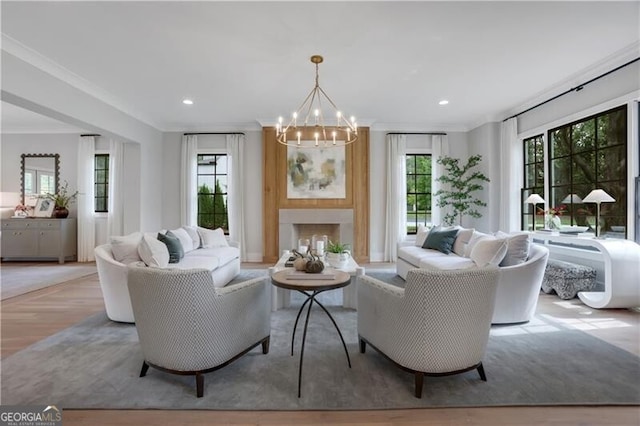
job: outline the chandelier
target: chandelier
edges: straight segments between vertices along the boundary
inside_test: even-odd
[[[358,140],[357,124],[353,115],[348,121],[320,86],[318,80],[318,65],[323,62],[323,57],[319,55],[314,55],[309,59],[316,67],[315,85],[302,104],[292,115],[288,124],[284,127],[282,115],[276,125],[276,140],[283,145],[299,147],[308,146],[300,142],[311,139],[314,147],[322,148],[348,145]],[[331,106],[334,110],[328,113],[327,120],[331,116],[335,117],[335,123],[333,120],[328,128],[325,124],[325,114],[323,108],[323,101],[326,107]]]

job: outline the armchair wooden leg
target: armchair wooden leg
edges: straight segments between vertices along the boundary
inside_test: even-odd
[[[359,342],[360,353],[364,354],[366,350],[366,342],[362,339],[360,339]]]
[[[477,370],[480,376],[481,380],[485,381],[486,382],[487,380],[486,375],[482,364],[481,362],[477,368]]]
[[[144,360],[143,362],[142,368],[140,374],[139,378],[140,377],[144,377],[146,374],[149,368],[149,366]]]
[[[417,398],[421,398],[423,386],[423,382],[424,374],[425,373],[416,371],[414,374],[415,376],[415,397]]]
[[[204,385],[204,375],[201,373],[196,373],[196,379],[197,397],[199,398],[203,397]]]
[[[262,342],[262,350],[263,354],[267,354],[269,353],[270,337],[271,336],[267,336]]]

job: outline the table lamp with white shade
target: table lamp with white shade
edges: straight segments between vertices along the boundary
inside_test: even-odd
[[[583,200],[576,194],[568,194],[561,202],[561,203],[566,204],[579,204],[583,203]]]
[[[525,201],[525,203],[529,204],[533,204],[532,223],[532,229],[535,233],[536,225],[535,221],[536,205],[539,204],[544,204],[545,200],[538,194],[531,194]]]
[[[596,203],[597,207],[596,220],[596,238],[600,238],[601,225],[600,210],[600,204],[603,202],[615,202],[615,199],[603,190],[601,189],[594,189],[583,199],[583,203]]]

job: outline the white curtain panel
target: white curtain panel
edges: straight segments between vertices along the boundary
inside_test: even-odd
[[[439,157],[449,155],[449,144],[447,135],[431,135],[432,151],[432,194],[435,194],[439,189],[444,188],[442,183],[438,182],[436,179],[444,173],[444,167],[436,162]],[[436,225],[441,224],[442,219],[446,213],[445,208],[437,207],[437,198],[432,196],[432,224]]]
[[[182,140],[181,159],[181,189],[180,194],[181,216],[181,224],[189,226],[197,226],[197,135],[184,135]]]
[[[107,236],[116,236],[123,235],[124,229],[124,193],[123,189],[124,165],[124,145],[121,141],[115,140],[110,140],[109,155],[109,173],[108,180],[109,184],[108,205]]]
[[[386,145],[387,161],[387,180],[386,197],[387,195],[384,253],[384,261],[389,262],[395,262],[397,259],[397,246],[406,236],[406,135],[387,135]]]
[[[501,167],[500,172],[500,186],[502,189],[500,192],[499,229],[506,232],[520,230],[521,225],[520,214],[522,208],[520,191],[523,181],[523,174],[522,169],[523,159],[522,146],[519,141],[517,135],[517,118],[512,118],[501,123],[500,160]]]
[[[246,260],[245,224],[244,213],[244,179],[243,181],[244,171],[243,162],[244,154],[245,136],[241,134],[231,134],[226,136],[226,141],[227,153],[230,158],[229,164],[228,183],[229,188],[228,193],[227,200],[229,227],[229,238],[233,241],[238,241],[240,248],[240,258],[242,261]]]
[[[79,141],[78,156],[78,189],[79,193],[77,198],[78,206],[77,234],[78,240],[77,254],[78,262],[90,262],[95,260],[94,254],[95,242],[95,223],[94,216],[95,208],[94,191],[95,137],[91,136],[81,136]]]

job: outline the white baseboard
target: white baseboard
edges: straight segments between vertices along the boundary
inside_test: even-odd
[[[378,252],[380,253],[371,253],[370,258],[370,262],[383,262],[384,260],[384,253],[382,252]]]

